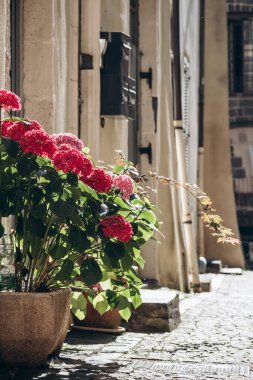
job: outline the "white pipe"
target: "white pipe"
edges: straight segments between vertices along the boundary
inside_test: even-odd
[[[192,277],[192,285],[194,292],[201,292],[201,288],[200,283],[197,256],[196,246],[194,237],[192,221],[190,208],[189,203],[189,195],[185,189],[180,188],[180,193],[182,214],[184,234],[186,250],[189,263],[189,266]],[[178,181],[182,183],[186,183],[187,181],[186,165],[185,160],[185,151],[183,135],[183,125],[182,120],[174,120],[175,135],[176,151],[178,166]]]

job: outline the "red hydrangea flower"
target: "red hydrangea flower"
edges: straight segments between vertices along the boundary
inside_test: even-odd
[[[20,99],[17,95],[10,91],[4,89],[0,89],[0,107],[4,110],[2,111],[10,110],[17,111],[21,109]]]
[[[71,133],[60,133],[58,134],[53,134],[52,137],[54,141],[57,146],[61,146],[63,144],[67,144],[73,147],[74,147],[80,151],[82,151],[82,150],[84,147],[83,143],[78,137]]]
[[[108,193],[110,190],[112,186],[112,180],[111,176],[102,169],[100,168],[93,168],[93,169],[90,175],[86,178],[81,178],[86,184],[95,190],[99,192],[101,192]]]
[[[124,175],[119,175],[115,177],[114,176],[113,183],[116,187],[120,189],[122,196],[125,199],[129,199],[129,197],[133,194],[134,190],[134,183],[131,177],[128,175],[122,174]]]
[[[8,131],[9,127],[13,125],[13,122],[9,120],[3,120],[1,123],[1,132],[3,137],[8,137]]]
[[[22,139],[18,140],[21,146],[24,153],[28,153],[28,152],[32,153],[36,155],[52,158],[56,150],[55,144],[54,143],[52,139],[47,133],[42,130],[30,130],[24,134]]]
[[[124,217],[120,215],[113,215],[101,220],[100,222],[102,226],[102,230],[105,236],[110,237],[116,238],[120,241],[125,243],[128,242],[133,234],[133,232],[131,224],[127,221],[126,221]]]
[[[14,122],[11,126],[8,127],[6,137],[12,138],[14,140],[18,142],[20,142],[23,140],[26,133],[34,130],[43,131],[42,127],[37,121],[33,120],[31,121],[29,120],[24,122],[22,121],[18,121]]]
[[[70,171],[77,174],[81,177],[86,177],[90,175],[92,170],[92,164],[90,160],[82,153],[74,147],[67,144],[63,144],[56,152],[53,157],[53,161],[54,165],[57,170],[61,170],[66,173]]]

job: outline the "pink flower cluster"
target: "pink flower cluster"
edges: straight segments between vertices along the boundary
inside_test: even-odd
[[[10,91],[4,89],[0,89],[0,108],[4,109],[2,110],[4,111],[8,110],[17,111],[21,109],[20,99],[17,95]]]
[[[114,177],[113,182],[114,186],[120,189],[122,196],[125,199],[129,199],[129,197],[133,194],[134,190],[134,183],[132,179],[129,175],[126,175],[122,174],[124,175],[119,175]]]
[[[110,190],[112,186],[112,177],[103,170],[104,169],[98,168],[93,168],[92,172],[91,173],[87,178],[83,178],[83,181],[89,186],[95,190],[99,192],[101,192],[108,193]]]
[[[67,144],[62,144],[55,153],[53,157],[53,161],[54,165],[57,170],[61,170],[66,173],[70,171],[78,175],[82,178],[86,178],[91,174],[92,170],[92,164],[90,160],[81,152],[77,149]]]
[[[113,216],[108,216],[108,217],[101,220],[100,222],[102,226],[102,230],[105,236],[110,237],[116,238],[120,241],[125,243],[128,242],[133,234],[133,232],[131,224],[127,221],[126,221],[124,217],[120,215],[111,215]]]
[[[67,144],[71,146],[76,148],[77,150],[82,151],[82,150],[84,147],[83,143],[78,137],[71,133],[60,133],[58,134],[53,134],[52,137],[53,140],[57,146],[60,146],[64,144]]]

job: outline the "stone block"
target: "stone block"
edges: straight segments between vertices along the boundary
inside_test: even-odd
[[[220,271],[221,274],[236,275],[242,275],[243,272],[241,268],[222,268]]]
[[[212,260],[207,262],[207,272],[212,273],[220,273],[220,272],[222,268],[222,261],[220,260]]]
[[[212,278],[210,274],[201,274],[200,277],[200,281],[202,292],[210,292],[211,290],[211,286]]]
[[[131,318],[129,322],[129,331],[150,332],[169,332],[173,330],[177,327],[180,322],[179,301],[179,297],[177,293],[166,288],[162,288],[153,290],[147,289],[142,289],[141,294],[143,302],[140,307],[133,311]]]

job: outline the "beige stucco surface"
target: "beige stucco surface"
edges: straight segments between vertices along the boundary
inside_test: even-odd
[[[41,0],[24,0],[22,13],[23,15],[22,25],[23,23],[22,68],[23,73],[22,81],[25,116],[38,120],[49,133],[56,132],[70,131],[76,133],[77,129],[78,96],[77,98],[78,62],[77,48],[78,44],[77,34],[78,30],[78,0],[43,0],[43,6]],[[71,37],[72,44],[68,43]]]
[[[172,97],[170,64],[170,39],[166,37],[170,35],[170,24],[166,21],[170,20],[171,10],[170,3],[166,0],[140,0],[140,48],[143,54],[141,58],[141,71],[147,71],[151,66],[153,71],[153,86],[150,90],[145,80],[141,82],[141,140],[143,147],[152,142],[153,158],[152,166],[148,162],[147,157],[143,156],[141,160],[141,166],[142,172],[153,170],[167,177],[176,178],[176,166],[174,132],[172,125]],[[143,277],[156,278],[161,285],[184,290],[185,286],[183,271],[182,254],[183,250],[181,226],[179,218],[178,200],[176,191],[166,186],[154,184],[157,190],[154,200],[162,213],[158,216],[162,221],[161,231],[165,237],[157,236],[161,244],[155,244],[151,242],[143,248],[143,255],[146,260],[146,264],[143,273]],[[157,132],[155,134],[155,126],[152,105],[152,96],[158,96]]]
[[[226,4],[226,0],[213,0],[206,2],[206,21],[205,44],[205,92],[204,125],[204,145],[205,149],[204,164],[204,189],[210,195],[213,202],[213,206],[224,221],[224,225],[232,229],[238,237],[238,230],[236,217],[231,168],[229,138],[228,105],[227,51],[227,35]],[[235,267],[243,267],[243,256],[241,246],[234,246],[226,244],[217,244],[215,238],[210,236],[209,232],[206,230],[205,239],[205,254],[208,259],[221,259],[223,264]]]

